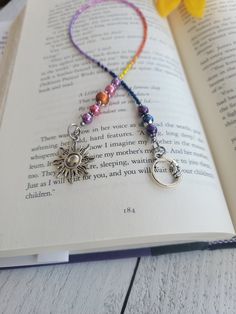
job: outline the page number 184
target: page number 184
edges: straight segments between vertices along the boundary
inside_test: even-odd
[[[128,208],[124,208],[124,210],[123,210],[125,214],[131,213],[135,213],[135,209],[131,207],[126,207]]]

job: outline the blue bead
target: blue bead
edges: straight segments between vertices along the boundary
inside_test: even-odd
[[[154,119],[150,114],[145,114],[143,117],[143,124],[146,128],[146,126],[153,123]]]

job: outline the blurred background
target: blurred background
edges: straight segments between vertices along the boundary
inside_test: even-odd
[[[7,4],[7,3],[11,1],[9,0],[0,0],[0,8],[1,8]]]

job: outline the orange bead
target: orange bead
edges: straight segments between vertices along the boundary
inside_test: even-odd
[[[96,96],[96,100],[97,102],[101,102],[102,105],[107,105],[109,102],[109,97],[108,93],[104,92],[99,92]]]

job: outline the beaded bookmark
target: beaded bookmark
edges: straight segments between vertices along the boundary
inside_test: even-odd
[[[137,105],[138,114],[142,121],[143,126],[146,128],[147,134],[151,139],[152,147],[153,145],[154,162],[151,169],[152,176],[155,182],[164,187],[173,187],[181,180],[181,171],[178,163],[174,160],[165,156],[166,151],[164,147],[160,146],[156,137],[157,133],[157,128],[154,123],[154,118],[149,113],[148,107],[143,105],[137,96],[127,84],[123,80],[124,76],[131,70],[144,48],[147,38],[147,23],[143,14],[139,8],[133,4],[125,0],[112,0],[124,4],[135,10],[142,22],[143,28],[143,37],[140,45],[136,53],[120,75],[118,76],[111,70],[81,49],[81,48],[74,38],[73,31],[74,26],[80,15],[90,8],[100,3],[110,1],[108,0],[92,0],[83,5],[74,15],[71,20],[69,27],[69,33],[70,39],[75,48],[85,57],[111,75],[113,79],[104,91],[97,92],[95,104],[91,105],[88,112],[84,113],[81,117],[82,119],[79,125],[75,123],[70,124],[68,128],[68,135],[72,140],[72,144],[66,149],[62,147],[59,150],[57,159],[52,162],[57,168],[56,177],[63,176],[69,183],[73,183],[78,178],[88,174],[88,164],[95,158],[88,154],[89,146],[83,147],[78,145],[81,131],[81,127],[88,125],[92,122],[95,117],[100,115],[102,107],[108,106],[110,100],[115,94],[118,88],[122,86],[134,100]],[[161,180],[158,175],[158,167],[160,163],[166,163],[170,173],[172,175],[173,179],[171,183],[166,183]]]

